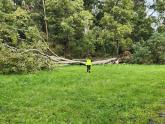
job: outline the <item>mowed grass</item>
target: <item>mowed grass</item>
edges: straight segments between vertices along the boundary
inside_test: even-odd
[[[92,74],[87,74],[85,66],[75,66],[59,67],[53,71],[44,71],[33,74],[23,75],[0,75],[0,124],[146,124],[152,122],[155,124],[165,124],[165,65],[151,65],[106,65],[104,66],[92,66]]]

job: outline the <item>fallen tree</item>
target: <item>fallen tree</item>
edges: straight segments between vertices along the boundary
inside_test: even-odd
[[[27,50],[24,52],[22,53],[31,52],[36,52],[46,58],[51,59],[49,60],[54,61],[55,64],[65,64],[69,65],[67,64],[73,65],[77,64],[81,65],[85,65],[85,63],[84,59],[82,60],[80,60],[76,59],[78,60],[73,60],[62,57],[56,56],[50,56],[36,49],[29,49],[31,50]],[[117,58],[109,58],[111,59],[99,60],[93,61],[93,65],[108,64],[118,64],[119,59]]]
[[[49,49],[45,49],[39,48],[37,50],[35,46],[30,47],[28,46],[25,48],[19,48],[8,45],[9,44],[0,43],[0,74],[21,73],[29,73],[47,69],[48,70],[54,69],[56,66],[57,65],[85,65],[86,61],[85,59],[69,59],[62,57],[59,56],[49,51]],[[119,59],[115,58],[111,58],[109,59],[97,60],[93,61],[93,65],[108,64],[117,64]]]
[[[62,57],[59,56],[54,53],[53,54],[54,55],[49,56],[51,55],[46,54],[42,51],[37,49],[30,49],[24,50],[26,49],[20,49],[10,46],[6,44],[3,45],[5,46],[9,49],[12,49],[10,50],[19,54],[26,54],[30,52],[34,54],[36,54],[40,55],[40,57],[50,60],[54,62],[54,64],[72,65],[85,65],[85,59],[69,59]],[[117,58],[109,58],[111,59],[106,59],[93,61],[93,65],[108,64],[118,64],[119,59]],[[50,52],[52,53],[52,51]]]
[[[59,57],[60,58],[51,56],[51,60],[55,61],[56,64],[69,64],[73,65],[76,64],[85,65],[85,61],[72,60]],[[108,64],[118,64],[116,63],[118,59],[116,58],[111,58],[109,59],[101,60],[97,60],[92,62],[94,66],[95,65]]]

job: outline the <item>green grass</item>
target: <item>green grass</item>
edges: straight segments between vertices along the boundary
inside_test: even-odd
[[[140,124],[147,124],[150,120],[156,123],[153,124],[165,124],[165,117],[161,117],[159,113],[163,114],[165,111],[165,65],[151,65],[106,65],[104,66],[92,66],[92,74],[87,74],[85,66],[76,66],[58,67],[56,70],[47,72],[45,71],[34,74],[22,75],[0,75],[0,124],[70,124]]]

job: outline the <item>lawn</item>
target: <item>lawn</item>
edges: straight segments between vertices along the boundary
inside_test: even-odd
[[[165,65],[107,65],[103,66],[92,66],[92,74],[87,74],[85,66],[74,66],[58,67],[53,71],[44,71],[33,74],[21,75],[0,75],[0,124],[145,124],[149,123],[160,124],[165,124]]]

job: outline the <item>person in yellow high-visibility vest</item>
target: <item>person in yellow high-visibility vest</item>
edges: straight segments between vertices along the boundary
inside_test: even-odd
[[[90,73],[91,72],[92,60],[89,58],[86,59],[87,72]]]

